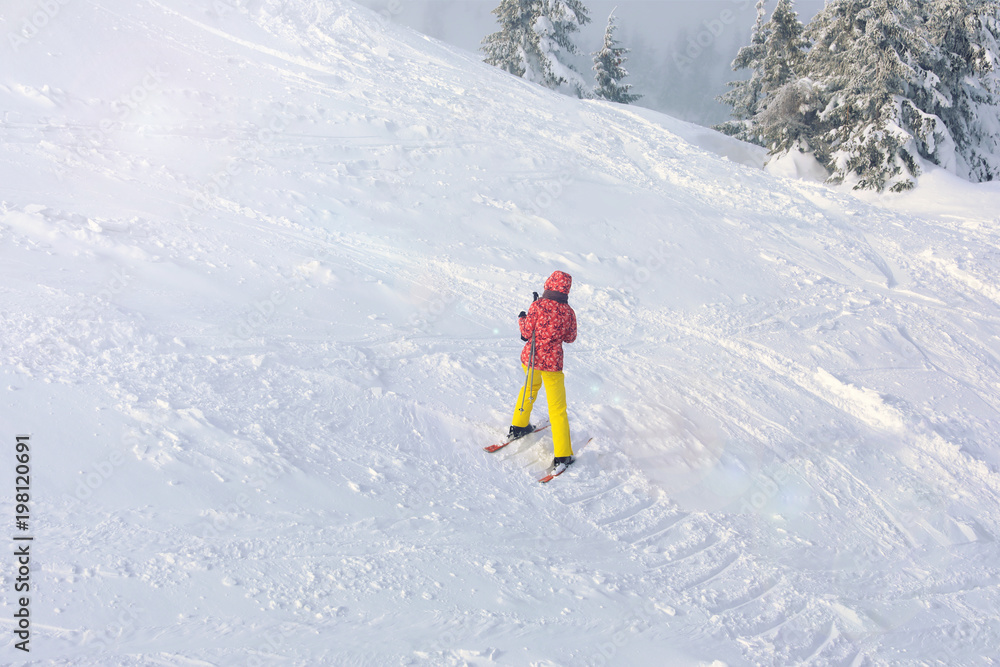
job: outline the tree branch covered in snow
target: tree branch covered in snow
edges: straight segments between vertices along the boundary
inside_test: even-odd
[[[503,0],[492,12],[497,18],[501,29],[485,38],[482,47],[486,62],[513,74],[554,89],[567,89],[580,97],[585,97],[587,85],[582,77],[568,61],[568,56],[577,55],[578,50],[572,40],[572,34],[591,21],[582,0]]]
[[[940,166],[972,181],[988,181],[1000,176],[1000,89],[997,66],[1000,5],[991,0],[833,0],[804,29],[793,10],[793,0],[780,0],[769,22],[761,24],[762,1],[750,45],[741,50],[733,65],[735,71],[750,69],[750,79],[736,82],[721,100],[733,107],[733,120],[718,127],[721,131],[767,147],[774,156],[796,150],[811,153],[828,171],[832,182],[852,181],[857,189],[904,191],[913,187],[923,162]]]

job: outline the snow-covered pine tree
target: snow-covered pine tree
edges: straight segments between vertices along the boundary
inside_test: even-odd
[[[799,78],[809,44],[804,35],[805,29],[794,9],[793,0],[779,0],[770,20],[765,25],[763,31],[766,35],[761,66],[761,86],[765,92],[773,91]]]
[[[566,85],[579,97],[587,97],[589,93],[589,86],[583,76],[571,65],[569,56],[580,55],[571,35],[591,21],[588,11],[581,0],[543,0],[543,15],[535,24],[540,36],[540,43],[544,56],[543,83],[549,87],[556,89]]]
[[[926,89],[933,86],[934,78],[918,64],[926,61],[929,46],[922,36],[921,22],[912,0],[832,0],[810,24],[807,33],[814,45],[806,58],[806,69],[823,91],[824,103],[819,118],[826,131],[810,140],[810,146],[832,174],[831,180],[839,183],[850,176],[857,177],[856,189],[904,191],[913,187],[913,177],[919,174],[915,137],[936,120],[913,102],[927,96]]]
[[[972,180],[991,180],[1000,176],[1000,2],[996,0],[830,0],[803,33],[789,0],[780,0],[770,21],[761,23],[761,0],[752,44],[741,51],[733,67],[751,69],[751,79],[736,84],[722,100],[732,105],[735,120],[718,128],[769,148],[772,155],[796,148],[809,151],[832,175],[834,183],[851,178],[859,189],[902,191],[913,187],[921,157]]]
[[[719,129],[743,139],[768,147],[772,154],[785,152],[794,146],[809,142],[802,139],[815,129],[816,122],[817,89],[811,80],[803,77],[803,64],[810,44],[804,35],[805,29],[795,12],[792,0],[779,0],[770,20],[764,22],[766,3],[762,0],[757,4],[758,18],[753,31],[751,46],[742,48],[733,64],[734,69],[751,69],[750,79],[731,83],[732,89],[719,100],[732,105],[735,120],[721,125]]]
[[[818,130],[819,90],[811,79],[804,77],[803,65],[810,45],[804,34],[805,28],[794,9],[793,0],[779,0],[771,18],[763,29],[765,37],[760,67],[760,97],[759,110],[752,122],[755,127],[755,134],[761,138],[772,154],[783,153],[794,148],[808,147],[808,138]]]
[[[984,63],[983,72],[979,78],[979,84],[984,92],[983,101],[975,103],[979,107],[980,131],[977,145],[974,145],[975,154],[969,163],[972,170],[971,175],[982,181],[1000,179],[1000,115],[997,111],[1000,106],[1000,1],[982,2],[982,9],[978,12],[980,29],[978,44]]]
[[[569,57],[579,53],[572,40],[571,34],[590,21],[587,10],[581,0],[503,0],[493,11],[498,19],[500,30],[484,38],[482,49],[486,56],[485,61],[518,76],[554,89],[569,89],[582,98],[586,94],[587,83],[569,61]]]
[[[994,1],[970,0],[924,0],[928,17],[926,27],[928,39],[933,47],[927,67],[937,78],[937,85],[925,101],[925,109],[942,120],[944,127],[929,128],[924,136],[918,136],[918,146],[923,156],[969,180],[979,182],[1000,178],[1000,121],[997,110],[1000,103],[1000,4]]]
[[[537,13],[538,0],[503,0],[492,12],[497,18],[501,29],[483,39],[481,50],[486,54],[485,62],[500,68],[522,78],[527,71],[529,54],[538,52],[537,43],[537,36],[532,29]]]
[[[751,33],[751,43],[741,48],[731,66],[734,72],[749,70],[749,78],[729,82],[730,90],[718,98],[719,101],[732,107],[732,120],[719,124],[715,129],[749,142],[762,144],[762,140],[751,120],[759,113],[762,100],[762,73],[764,54],[764,45],[767,38],[765,23],[767,0],[756,0],[757,19]]]
[[[689,56],[694,50],[680,52],[668,60],[663,60],[661,55],[658,65],[650,70],[656,75],[655,86],[643,85],[646,95],[656,94],[658,98],[658,107],[669,111],[670,115],[693,122],[704,122],[698,120],[716,116],[719,112],[717,99],[703,95],[706,81],[719,80],[729,68],[730,61],[724,52],[723,40],[717,40],[703,47],[706,31],[690,30],[681,25],[675,38],[675,43],[690,46],[698,46],[697,56]],[[649,74],[634,66],[632,77]],[[635,62],[635,49],[630,62]]]
[[[628,75],[628,71],[624,66],[629,49],[619,46],[614,34],[617,27],[615,23],[616,18],[613,11],[609,17],[604,39],[603,48],[593,54],[596,85],[593,91],[595,97],[618,103],[629,104],[640,99],[641,95],[630,93],[631,84],[622,83]]]

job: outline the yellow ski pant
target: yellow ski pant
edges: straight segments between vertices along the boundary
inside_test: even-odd
[[[543,383],[547,397],[549,418],[553,440],[555,457],[573,456],[570,434],[563,372],[531,370],[523,366],[529,380],[520,390],[514,412],[512,424],[517,427],[528,426],[534,402]]]

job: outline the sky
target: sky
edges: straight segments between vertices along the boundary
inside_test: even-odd
[[[704,125],[719,123],[728,117],[728,109],[714,99],[727,90],[726,82],[741,77],[732,72],[730,65],[740,47],[749,41],[750,30],[756,19],[755,0],[618,0],[584,0],[592,20],[576,37],[582,56],[575,66],[588,74],[592,66],[591,53],[600,47],[608,16],[615,10],[620,43],[633,50],[628,63],[633,91],[644,96],[637,104]],[[477,51],[484,36],[496,30],[496,19],[491,12],[499,4],[498,0],[360,0],[360,4],[391,16],[393,20],[431,36],[471,51]],[[809,0],[794,3],[804,23],[822,9],[824,0]],[[776,4],[773,0],[766,5],[769,14]]]

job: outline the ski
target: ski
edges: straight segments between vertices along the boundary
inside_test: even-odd
[[[565,464],[559,464],[548,474],[538,480],[541,483],[547,483],[567,470],[569,466]]]
[[[562,463],[552,469],[544,476],[538,480],[541,483],[547,483],[564,473],[575,460],[575,458],[569,465]],[[591,443],[594,438],[590,438],[585,445]]]
[[[524,437],[543,431],[549,427],[549,424],[545,424],[536,428],[531,432],[517,438],[503,441],[499,443],[484,447],[484,451],[490,453],[494,453],[502,449],[511,443]]]

